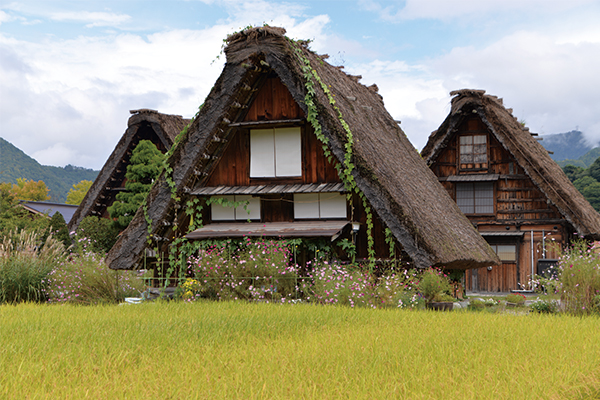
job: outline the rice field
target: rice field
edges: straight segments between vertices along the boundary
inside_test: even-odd
[[[88,306],[23,304],[0,307],[0,399],[90,398],[95,399],[386,399],[600,399],[600,319],[596,317],[575,317],[564,315],[524,315],[454,312],[450,313],[386,309],[378,310],[302,304],[275,305],[238,302],[159,302],[135,305]]]

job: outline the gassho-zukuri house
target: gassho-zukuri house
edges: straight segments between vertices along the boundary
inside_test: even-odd
[[[70,231],[74,231],[86,216],[96,216],[102,218],[109,218],[108,207],[112,205],[118,193],[125,190],[126,174],[132,152],[141,140],[150,140],[161,152],[166,153],[171,147],[175,138],[190,121],[179,116],[159,113],[153,110],[145,109],[129,111],[132,115],[128,121],[127,129],[113,151],[68,224]]]
[[[452,92],[451,111],[439,128],[431,134],[421,154],[437,177],[460,208],[501,258],[502,266],[474,269],[466,273],[466,289],[476,291],[503,291],[532,289],[529,284],[532,274],[543,274],[557,259],[557,249],[569,243],[575,235],[598,240],[600,236],[600,216],[574,186],[532,133],[512,115],[512,110],[504,107],[502,99],[487,94],[482,90],[466,89]]]
[[[180,135],[169,153],[168,167],[155,183],[142,207],[106,257],[111,269],[135,269],[152,262],[162,262],[172,246],[203,239],[252,237],[297,238],[355,239],[357,259],[390,260],[390,240],[395,246],[394,253],[414,267],[442,266],[453,269],[485,268],[499,263],[497,256],[465,217],[387,111],[375,86],[367,87],[359,83],[359,77],[349,75],[309,50],[306,43],[289,40],[282,28],[262,27],[245,30],[227,37],[225,68],[193,121]]]

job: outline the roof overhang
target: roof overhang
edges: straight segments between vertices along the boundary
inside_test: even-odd
[[[350,223],[345,220],[333,220],[329,221],[307,221],[285,222],[258,223],[246,222],[218,223],[209,224],[186,235],[187,239],[201,239],[231,237],[282,237],[286,238],[299,237],[330,237],[332,241],[336,239],[344,228]]]
[[[206,196],[223,195],[257,195],[291,193],[308,193],[331,192],[344,192],[346,191],[343,183],[325,183],[321,184],[292,184],[270,185],[244,186],[229,186],[207,187],[196,188],[192,193],[194,195]]]
[[[495,231],[488,232],[490,231],[486,231],[482,232],[478,232],[485,238],[492,237],[518,237],[522,238],[523,237],[525,232],[521,231],[499,231],[493,232]]]
[[[465,174],[461,175],[452,175],[445,178],[441,178],[438,180],[449,182],[490,182],[498,180],[500,176],[499,174]]]

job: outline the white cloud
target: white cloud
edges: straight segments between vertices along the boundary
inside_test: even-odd
[[[132,19],[129,15],[103,12],[97,12],[79,11],[77,12],[57,12],[49,14],[51,19],[57,21],[71,21],[87,23],[86,27],[116,26]]]
[[[195,114],[221,72],[224,58],[215,61],[225,37],[239,21],[229,20],[203,30],[170,30],[146,36],[123,34],[96,37],[82,36],[69,40],[61,40],[51,37],[39,43],[17,40],[0,35],[0,85],[2,92],[0,99],[0,135],[42,163],[62,166],[68,164],[100,169],[125,130],[130,109],[149,108],[190,118]],[[319,33],[329,21],[325,16],[298,20],[281,14],[278,20],[288,22],[286,26],[292,34],[303,35],[310,31]]]
[[[0,24],[14,20],[13,19],[13,17],[12,17],[7,13],[1,10],[0,11]]]
[[[426,67],[422,65],[410,65],[401,61],[385,61],[377,60],[367,64],[355,65],[347,68],[348,72],[362,75],[361,83],[366,85],[377,84],[387,110],[395,119],[401,121],[401,127],[407,135],[414,146],[419,149],[424,146],[430,133],[443,121],[449,111],[448,104],[448,92],[441,80],[430,74]]]
[[[560,44],[550,38],[532,32],[520,32],[509,36],[481,50],[468,47],[454,49],[447,55],[435,61],[436,74],[444,78],[444,86],[451,89],[459,89],[464,87],[485,89],[488,93],[504,97],[508,106],[514,108],[515,115],[521,119],[525,119],[532,130],[542,133],[559,133],[574,129],[577,125],[590,137],[600,138],[600,131],[595,130],[594,125],[600,112],[600,95],[597,90],[600,85],[600,43]]]

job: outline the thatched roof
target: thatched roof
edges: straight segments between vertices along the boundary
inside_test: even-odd
[[[495,96],[486,95],[484,90],[476,90],[465,89],[451,92],[453,96],[450,114],[441,125],[438,130],[432,133],[427,144],[421,152],[423,158],[431,165],[457,130],[464,118],[474,115],[478,116],[507,151],[511,153],[525,172],[580,235],[596,238],[600,238],[600,214],[593,209],[589,203],[573,185],[560,168],[550,157],[548,152],[512,114],[512,110],[504,107],[502,100]]]
[[[114,199],[118,190],[122,189],[125,178],[126,169],[131,153],[140,140],[145,139],[151,140],[164,152],[171,148],[175,138],[179,133],[190,121],[177,115],[162,114],[154,110],[141,109],[129,111],[132,115],[128,121],[128,127],[103,167],[69,223],[69,229],[74,230],[85,217],[91,215],[102,216],[106,209]]]
[[[302,68],[306,59],[333,95],[336,103],[354,138],[352,162],[355,166],[352,175],[378,217],[392,232],[416,266],[423,267],[434,265],[465,269],[492,265],[499,262],[494,253],[456,206],[385,108],[381,97],[374,86],[368,87],[358,83],[359,78],[345,74],[341,69],[324,62],[325,56],[319,56],[310,51],[304,42],[293,42],[284,36],[285,30],[281,28],[262,27],[246,30],[229,37],[225,52],[227,59],[224,69],[187,132],[176,147],[169,161],[173,169],[173,180],[178,196],[185,196],[191,189],[201,186],[220,153],[220,142],[232,132],[231,124],[244,118],[246,107],[252,102],[252,92],[269,73],[275,73],[307,116],[309,111],[305,103],[306,79]],[[139,211],[108,255],[107,261],[112,269],[131,269],[139,261],[145,247],[148,228],[143,212]],[[343,163],[347,136],[336,110],[319,84],[315,82],[315,103],[323,135],[328,139],[330,150],[339,163]],[[162,220],[172,219],[174,203],[165,176],[161,176],[149,194],[147,216],[151,221],[150,234],[161,231]]]

